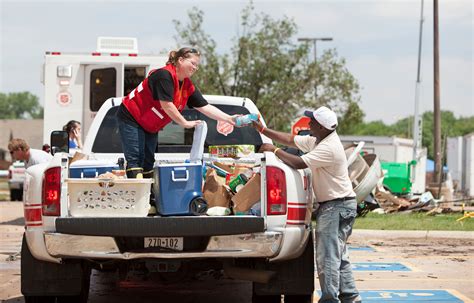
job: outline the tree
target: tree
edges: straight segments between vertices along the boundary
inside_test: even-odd
[[[329,105],[342,117],[349,119],[360,119],[352,123],[362,122],[360,112],[355,115],[347,114],[350,107],[355,109],[359,100],[359,86],[356,80],[345,67],[345,60],[338,57],[336,50],[327,50],[318,60],[317,66],[310,59],[311,50],[309,44],[300,44],[296,42],[297,27],[294,21],[286,17],[276,21],[264,13],[255,13],[251,2],[242,12],[241,23],[241,32],[234,40],[234,44],[229,54],[219,55],[216,51],[216,43],[203,29],[204,12],[195,7],[188,12],[189,23],[185,25],[174,19],[177,34],[176,39],[179,45],[191,45],[202,50],[200,71],[192,79],[204,93],[247,97],[253,100],[266,119],[269,126],[276,129],[288,131],[292,120],[305,108],[315,108],[322,105]],[[314,88],[317,83],[318,100],[314,101]]]
[[[8,94],[0,93],[0,119],[26,119],[28,118],[39,119],[43,118],[43,110],[42,106],[38,103],[38,97],[28,92],[21,92],[17,93],[10,93]]]

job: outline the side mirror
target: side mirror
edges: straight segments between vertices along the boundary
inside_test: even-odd
[[[69,152],[69,142],[68,133],[65,131],[53,131],[52,130],[50,139],[51,153],[53,155],[58,152],[70,153]]]

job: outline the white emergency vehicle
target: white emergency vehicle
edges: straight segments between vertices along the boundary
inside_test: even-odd
[[[87,133],[91,123],[100,107],[107,99],[126,95],[138,85],[146,76],[150,70],[164,66],[168,58],[167,54],[153,55],[143,55],[138,53],[137,38],[98,37],[97,42],[97,49],[89,53],[65,53],[57,51],[47,51],[41,75],[41,81],[44,85],[44,119],[43,142],[49,142],[51,131],[60,129],[70,120],[76,120],[82,123],[83,138]]]

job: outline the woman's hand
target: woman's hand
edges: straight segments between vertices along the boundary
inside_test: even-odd
[[[191,121],[186,121],[182,126],[185,128],[190,129],[188,128],[193,128],[202,123],[202,121],[200,120],[195,120]]]
[[[73,135],[76,140],[77,146],[80,148],[82,148],[82,144],[81,133],[79,129],[78,128],[74,128],[73,131]]]
[[[259,152],[263,152],[268,151],[272,152],[277,148],[273,145],[268,143],[263,143],[265,144],[262,144],[259,150]]]

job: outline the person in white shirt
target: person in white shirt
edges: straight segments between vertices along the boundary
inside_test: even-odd
[[[52,155],[49,154],[42,150],[35,149],[31,149],[25,140],[16,138],[9,141],[8,148],[13,160],[13,159],[23,161],[25,161],[25,168],[28,168],[34,165],[46,162],[48,162],[52,159]]]
[[[362,301],[354,281],[346,243],[348,238],[352,232],[352,227],[355,220],[357,207],[355,196],[349,176],[347,161],[344,149],[336,130],[338,124],[336,114],[328,108],[323,106],[314,111],[305,111],[305,115],[311,118],[310,127],[311,136],[297,136],[272,130],[265,127],[259,122],[254,122],[253,126],[262,134],[282,144],[297,148],[306,153],[300,157],[286,152],[270,144],[264,143],[259,150],[272,152],[287,165],[295,169],[302,169],[309,168],[312,173],[312,182],[314,194],[319,205],[316,214],[316,262],[320,285],[322,294],[318,303],[340,302],[345,303],[358,303]]]

